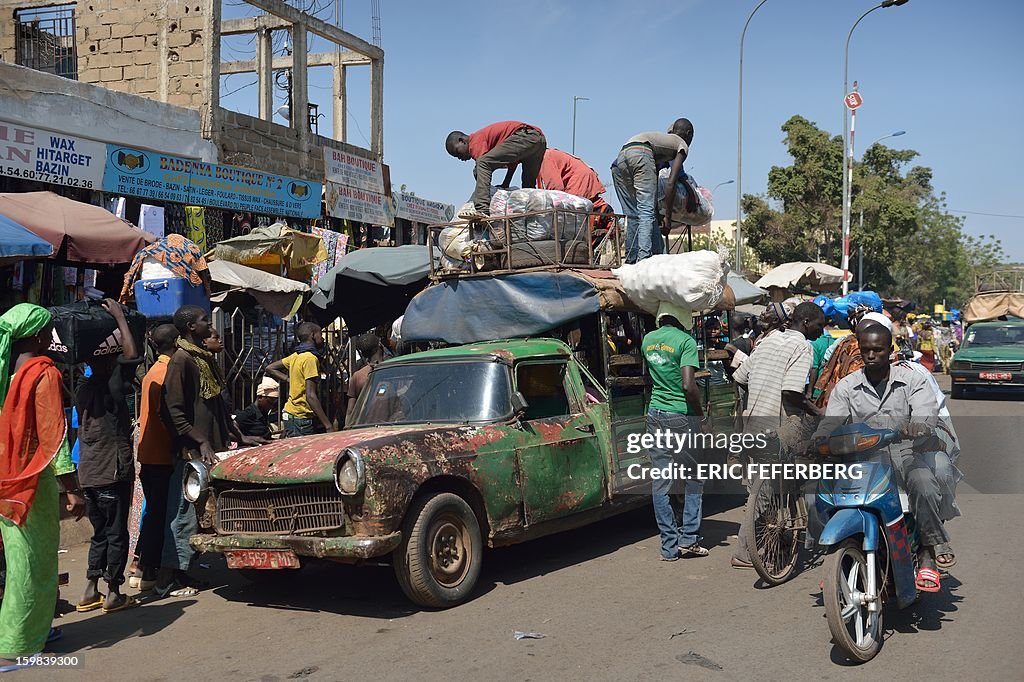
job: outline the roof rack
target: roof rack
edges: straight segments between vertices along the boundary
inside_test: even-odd
[[[611,268],[621,266],[623,248],[622,227],[625,223],[625,216],[621,214],[572,211],[564,209],[547,209],[534,212],[487,217],[469,221],[463,220],[428,226],[428,243],[435,245],[441,253],[441,257],[432,257],[430,278],[435,281],[483,275],[505,274],[515,272],[569,268]],[[543,229],[550,239],[530,239],[528,234]]]

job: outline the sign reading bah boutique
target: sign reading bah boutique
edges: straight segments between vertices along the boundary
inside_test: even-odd
[[[22,179],[88,189],[99,188],[103,178],[106,144],[99,142],[78,138],[51,131],[0,121],[0,176],[14,177]]]
[[[157,200],[290,217],[315,218],[321,215],[321,184],[237,167],[209,163],[115,145],[107,145],[103,191]]]

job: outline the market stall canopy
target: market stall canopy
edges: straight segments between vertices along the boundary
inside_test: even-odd
[[[767,273],[756,282],[756,287],[785,289],[802,288],[814,290],[833,289],[839,286],[843,279],[843,271],[833,266],[815,262],[792,262],[780,265]]]
[[[310,306],[315,316],[325,323],[338,317],[344,318],[350,333],[355,334],[392,321],[403,314],[410,300],[426,287],[430,273],[430,253],[425,245],[405,245],[397,247],[375,247],[356,250],[345,255],[338,264],[319,279],[310,300]],[[433,248],[433,258],[440,258],[440,249]]]
[[[37,236],[10,218],[0,215],[0,264],[10,263],[29,258],[43,258],[49,256],[53,253],[53,246],[47,241]]]
[[[1008,315],[1024,319],[1024,292],[994,292],[979,294],[970,299],[960,314],[964,322],[971,323],[988,320],[993,320]]]
[[[69,199],[50,192],[0,193],[0,215],[9,218],[50,243],[54,249],[51,257],[68,263],[94,265],[110,265],[130,263],[138,251],[155,241],[156,237],[139,229],[101,207]]]
[[[209,266],[210,276],[213,283],[214,293],[211,299],[218,303],[223,303],[239,295],[251,296],[258,304],[275,315],[287,319],[293,315],[301,304],[304,293],[309,292],[310,288],[307,284],[275,275],[250,267],[228,261],[210,261]]]
[[[269,226],[253,228],[248,234],[220,241],[208,255],[208,259],[234,262],[249,266],[270,267],[279,271],[283,266],[286,274],[293,279],[309,279],[312,267],[329,257],[319,236],[291,229],[282,223],[275,223]]]
[[[754,285],[737,273],[730,271],[727,276],[727,280],[728,286],[732,289],[735,299],[735,304],[740,305],[752,303],[760,300],[768,295],[768,291],[759,287]]]

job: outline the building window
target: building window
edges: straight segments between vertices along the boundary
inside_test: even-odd
[[[77,80],[77,58],[75,36],[75,4],[69,4],[18,10],[15,11],[16,37],[16,63],[23,66],[75,80]]]

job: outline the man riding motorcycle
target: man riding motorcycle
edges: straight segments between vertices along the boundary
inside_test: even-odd
[[[857,329],[857,340],[865,367],[848,375],[836,384],[829,399],[824,418],[811,440],[816,444],[826,440],[835,428],[843,423],[864,422],[875,428],[895,428],[916,439],[925,436],[933,436],[939,426],[939,407],[927,378],[904,363],[891,364],[892,332],[883,324],[868,324]],[[942,441],[933,437],[917,449],[908,441],[889,446],[889,455],[901,488],[907,491],[920,539],[917,585],[922,591],[935,592],[940,589],[940,578],[937,568],[948,568],[955,564],[955,557],[949,546],[949,536],[943,525],[941,512],[944,481],[951,477],[952,464],[942,449]]]

